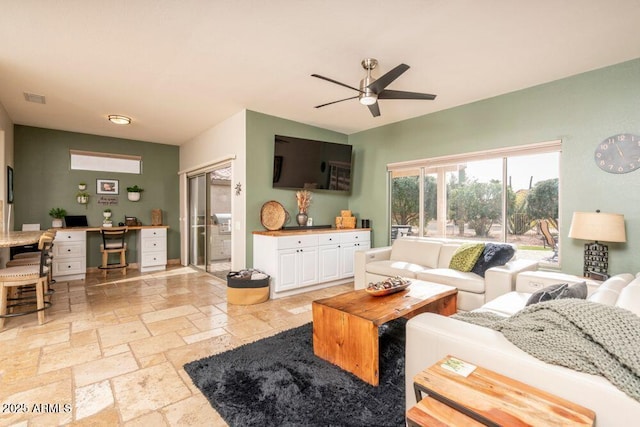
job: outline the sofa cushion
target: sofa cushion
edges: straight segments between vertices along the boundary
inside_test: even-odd
[[[395,240],[393,243],[390,259],[396,261],[402,261],[413,264],[417,264],[426,267],[433,268],[437,267],[440,249],[442,242],[438,241],[428,241],[420,238],[404,237]]]
[[[586,299],[587,295],[587,286],[585,282],[582,282],[570,285],[567,283],[556,284],[548,286],[532,294],[525,304],[526,306],[545,301],[567,298],[573,298]]]
[[[439,255],[438,266],[435,268],[448,268],[451,260],[454,254],[457,250],[464,242],[460,241],[455,243],[445,243],[441,246]]]
[[[626,309],[630,311],[639,316],[640,316],[640,278],[637,278],[626,286],[621,292],[615,305],[618,307]]]
[[[485,248],[485,243],[465,243],[458,248],[453,255],[449,264],[449,268],[464,272],[470,272]]]
[[[485,290],[485,283],[483,278],[471,272],[462,272],[457,270],[446,268],[440,268],[436,269],[426,269],[416,273],[416,279],[438,283],[455,287],[460,291],[464,291],[473,293],[484,294]]]
[[[508,244],[486,243],[483,252],[471,270],[472,272],[484,277],[486,271],[490,268],[506,264],[510,260],[512,259],[516,251],[512,245]]]
[[[367,264],[367,272],[374,274],[392,277],[397,276],[412,278],[416,277],[415,273],[424,270],[424,267],[420,265],[401,261],[385,260],[380,260]]]

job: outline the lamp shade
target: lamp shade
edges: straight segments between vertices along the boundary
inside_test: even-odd
[[[574,212],[568,237],[577,239],[608,242],[626,242],[626,237],[624,221],[624,216],[620,214],[593,212]]]

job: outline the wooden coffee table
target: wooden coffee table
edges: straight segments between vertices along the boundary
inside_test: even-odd
[[[457,296],[457,288],[418,280],[413,280],[408,288],[393,294],[377,297],[369,295],[365,290],[356,290],[325,299],[317,300],[312,302],[313,318],[313,342],[314,354],[352,373],[373,386],[379,385],[379,357],[378,326],[401,317],[409,318],[424,312],[431,312],[449,316],[456,312]]]

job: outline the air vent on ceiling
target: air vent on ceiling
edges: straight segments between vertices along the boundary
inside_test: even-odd
[[[26,92],[23,92],[26,101],[35,103],[44,104],[46,103],[45,96]]]

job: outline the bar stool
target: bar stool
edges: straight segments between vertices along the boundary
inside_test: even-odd
[[[107,270],[120,269],[122,270],[122,275],[126,275],[126,269],[128,265],[126,261],[126,255],[127,245],[125,242],[125,236],[128,230],[128,227],[102,227],[101,229],[102,243],[100,247],[102,255],[102,264],[99,268],[103,270],[103,277],[107,277]],[[119,263],[109,263],[109,254],[113,253],[119,254]]]
[[[45,301],[45,291],[47,286],[52,242],[50,239],[45,239],[40,252],[40,262],[36,265],[25,265],[10,267],[4,269],[0,269],[0,331],[4,326],[5,318],[30,314],[36,312],[38,313],[38,321],[40,325],[44,324],[45,319],[44,310],[50,306],[50,302]],[[8,295],[11,290],[13,295],[15,290],[26,286],[35,286],[36,296],[35,301],[35,309],[16,312],[12,309],[18,307],[32,305],[34,301],[32,297],[15,297]]]

